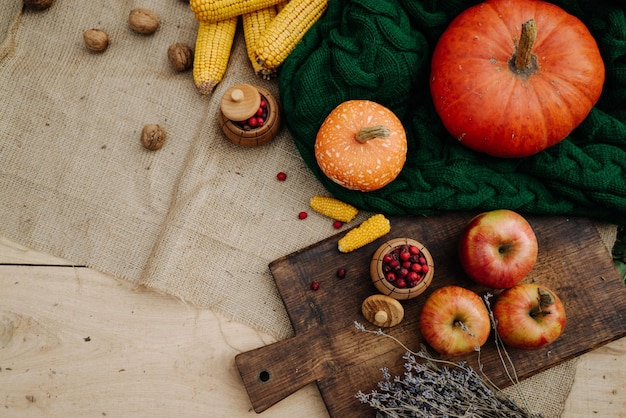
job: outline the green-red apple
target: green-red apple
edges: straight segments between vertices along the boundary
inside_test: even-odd
[[[442,287],[434,291],[427,299],[422,308],[420,315],[420,331],[427,343],[440,354],[454,356],[468,353],[483,345],[487,340],[491,330],[490,317],[485,305],[479,295],[472,291],[463,287],[450,285]]]
[[[493,308],[494,317],[497,323],[496,330],[505,344],[512,347],[530,350],[543,348],[555,341],[562,333],[565,327],[566,317],[564,305],[557,295],[551,290],[545,286],[532,283],[522,283],[503,291],[498,297]]]
[[[499,209],[481,213],[470,220],[463,230],[459,239],[458,252],[460,262],[467,275],[477,283],[489,287],[499,289],[511,288],[525,278],[533,268],[537,260],[538,248],[537,238],[531,226],[523,216],[511,210]]]

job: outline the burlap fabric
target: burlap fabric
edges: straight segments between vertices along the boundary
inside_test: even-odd
[[[263,86],[278,96],[276,82],[264,82],[251,71],[240,30],[230,61],[228,74],[210,97],[198,95],[190,72],[176,73],[170,67],[166,52],[169,45],[178,41],[194,46],[197,24],[187,4],[181,1],[85,2],[57,0],[48,11],[20,13],[22,0],[9,0],[9,7],[1,7],[4,56],[0,65],[0,197],[0,234],[30,246],[174,296],[192,304],[213,308],[282,338],[293,333],[268,269],[268,263],[336,232],[325,218],[313,216],[301,222],[296,215],[307,208],[310,195],[324,192],[302,161],[285,129],[270,143],[254,149],[239,147],[226,139],[216,122],[222,92],[235,83],[247,82]],[[127,24],[128,12],[135,7],[148,7],[161,17],[161,26],[153,36],[134,34]],[[156,123],[164,127],[167,138],[163,149],[147,152],[139,142],[142,126]],[[90,28],[101,28],[109,34],[110,46],[102,55],[89,52],[84,46],[82,32]],[[278,182],[276,173],[287,172],[287,181]]]
[[[173,296],[196,306],[214,309],[282,339],[292,335],[291,326],[268,269],[269,262],[336,233],[326,218],[312,214],[304,222],[296,214],[307,209],[310,196],[326,192],[304,163],[285,128],[270,144],[251,149],[238,147],[222,135],[216,118],[222,93],[233,84],[245,82],[264,86],[278,96],[276,81],[266,82],[253,75],[239,30],[226,76],[211,97],[199,96],[189,73],[175,73],[167,63],[166,48],[175,41],[194,45],[197,23],[185,2],[148,0],[125,2],[110,0],[94,2],[59,0],[47,11],[21,13],[21,0],[4,0],[0,13],[0,227],[0,234],[23,244]],[[574,367],[573,360],[536,377],[546,383],[524,383],[524,393],[548,416],[558,416],[571,386]],[[127,14],[134,7],[149,7],[161,17],[161,28],[152,36],[137,35],[127,27]],[[160,151],[143,150],[138,137],[144,124],[157,123],[165,128],[168,140]],[[96,27],[109,32],[111,44],[104,54],[89,53],[83,45],[82,31]],[[287,173],[287,181],[279,182],[275,176],[280,171]],[[611,226],[604,227],[611,241]],[[356,222],[368,215],[362,212]]]

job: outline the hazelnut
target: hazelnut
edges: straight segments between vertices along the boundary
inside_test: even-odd
[[[90,50],[96,52],[102,52],[107,49],[109,43],[108,36],[104,31],[97,29],[88,29],[83,33],[83,37],[86,47]]]
[[[152,11],[148,9],[142,8],[134,8],[130,13],[128,18],[128,22],[131,29],[140,34],[149,35],[153,33],[158,29],[159,23],[159,17]]]
[[[34,10],[44,10],[49,8],[52,4],[54,0],[23,0],[23,5],[27,8]]]
[[[165,131],[160,125],[156,124],[148,124],[143,127],[141,135],[141,142],[144,147],[149,150],[158,150],[162,147],[166,137]]]
[[[182,72],[188,70],[192,67],[193,63],[193,52],[191,48],[187,45],[183,43],[176,43],[169,46],[168,51],[167,50],[168,59],[174,70],[178,72]]]

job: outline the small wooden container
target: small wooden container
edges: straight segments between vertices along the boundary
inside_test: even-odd
[[[226,137],[236,144],[246,147],[255,147],[270,142],[276,135],[280,128],[280,111],[278,102],[267,89],[247,84],[237,84],[228,89],[222,97],[218,118],[220,126]],[[251,127],[245,122],[255,115],[260,106],[262,98],[267,104],[266,118],[263,125],[259,127]]]
[[[379,292],[385,295],[390,296],[398,300],[404,300],[416,297],[424,292],[430,284],[434,275],[434,261],[430,253],[423,244],[415,240],[408,238],[398,238],[386,242],[377,249],[372,258],[370,264],[370,273],[372,281]],[[383,271],[383,257],[402,245],[416,246],[427,261],[428,271],[414,287],[399,288],[387,280]]]

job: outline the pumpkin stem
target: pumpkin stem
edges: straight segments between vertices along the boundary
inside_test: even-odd
[[[374,125],[376,126],[365,127],[361,128],[358,133],[357,131],[356,137],[357,141],[361,143],[365,143],[369,140],[377,138],[387,138],[390,134],[389,128],[383,125]]]
[[[537,29],[536,24],[534,19],[531,19],[522,24],[521,35],[518,43],[516,52],[512,58],[512,66],[514,71],[518,73],[526,73],[535,71],[537,67],[536,56],[531,52],[536,39]]]

